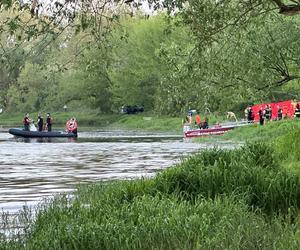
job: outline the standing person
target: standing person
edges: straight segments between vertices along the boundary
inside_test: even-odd
[[[39,132],[43,131],[43,118],[40,112],[38,115],[37,123],[38,127],[38,131],[41,131]]]
[[[244,111],[245,120],[248,120],[248,115],[249,107],[247,107]]]
[[[272,117],[272,110],[270,105],[267,105],[266,109],[265,110],[265,115],[266,121],[270,121]]]
[[[23,119],[24,129],[25,131],[29,131],[29,128],[31,121],[29,117],[29,113],[27,113]]]
[[[277,118],[278,120],[282,120],[283,116],[283,111],[281,107],[279,107],[278,110]]]
[[[188,114],[183,121],[183,131],[184,133],[190,130],[191,120],[191,118]]]
[[[51,118],[50,113],[47,113],[47,117],[46,121],[47,131],[50,132],[52,131],[52,116]]]
[[[258,112],[259,117],[259,121],[260,125],[264,125],[264,113],[262,108],[262,106]]]
[[[248,107],[248,112],[247,117],[248,123],[249,123],[253,122],[254,114],[253,116],[253,111],[251,107]]]
[[[300,118],[300,104],[298,103],[297,102],[295,109],[295,111],[294,116],[298,118]]]

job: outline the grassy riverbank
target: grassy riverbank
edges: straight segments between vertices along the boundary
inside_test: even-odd
[[[298,121],[289,121],[285,123],[273,123],[261,128],[245,128],[249,136],[255,133],[249,130],[260,129],[260,138],[269,138],[267,142],[250,142],[241,148],[230,150],[213,149],[202,152],[191,157],[152,178],[129,181],[118,181],[79,186],[73,199],[63,196],[43,205],[36,219],[26,231],[25,235],[10,241],[0,240],[0,248],[11,249],[202,249],[297,249],[300,244],[300,223],[299,218],[300,198],[300,174],[295,171],[290,171],[289,164],[293,164],[294,169],[299,169],[300,131],[295,125]],[[271,138],[269,133],[272,129],[276,133]]]
[[[258,124],[255,124],[234,129],[227,132],[221,136],[218,135],[201,137],[193,139],[194,141],[199,142],[213,142],[224,141],[243,142],[252,141],[265,142],[270,141],[282,135],[284,135],[288,132],[296,128],[300,128],[300,119],[288,119],[290,120],[274,121],[270,122],[262,126]]]
[[[161,132],[182,133],[182,118],[178,117],[157,116],[153,114],[146,113],[134,115],[108,114],[99,114],[96,112],[90,111],[88,112],[61,112],[51,113],[54,121],[54,126],[60,127],[64,126],[67,120],[71,117],[75,116],[78,120],[79,128],[90,127],[100,128],[115,129],[131,130],[150,131]],[[22,126],[22,121],[24,114],[7,114],[0,114],[0,126],[8,127],[15,126]],[[29,115],[33,120],[37,120],[37,113],[33,113]],[[44,120],[46,116],[44,113]]]

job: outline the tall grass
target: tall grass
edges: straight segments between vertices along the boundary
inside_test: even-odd
[[[284,214],[288,213],[292,209],[296,211],[300,206],[300,180],[298,175],[294,175],[281,167],[274,151],[266,144],[256,143],[254,144],[248,144],[240,149],[232,150],[214,150],[204,152],[192,157],[176,167],[164,172],[157,177],[157,187],[161,192],[170,193],[175,193],[189,200],[193,199],[199,195],[206,198],[214,198],[220,195],[242,194],[247,197],[247,204],[252,207],[262,210],[265,214],[270,215],[283,213]]]
[[[289,224],[280,218],[276,218],[270,222],[266,221],[260,214],[251,212],[242,200],[238,200],[234,197],[219,197],[215,199],[205,199],[199,198],[191,202],[172,196],[155,195],[155,196],[142,195],[136,197],[129,203],[123,202],[82,204],[79,199],[70,203],[65,199],[55,200],[47,210],[40,213],[37,221],[33,226],[32,233],[27,236],[25,241],[10,243],[10,247],[29,249],[261,249],[282,248],[286,246],[295,247],[299,243],[297,239],[293,241],[298,224],[294,225]]]

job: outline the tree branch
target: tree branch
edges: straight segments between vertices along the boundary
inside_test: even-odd
[[[293,1],[291,1],[295,3],[294,4],[287,4],[289,5],[284,4],[281,0],[272,0],[278,7],[279,8],[279,12],[280,14],[289,15],[296,15],[300,13],[300,4]]]
[[[269,88],[273,86],[278,87],[282,86],[288,82],[296,79],[300,79],[300,77],[298,76],[285,76],[280,80],[279,80],[274,83],[269,84],[264,86],[260,88],[258,88],[259,91]]]

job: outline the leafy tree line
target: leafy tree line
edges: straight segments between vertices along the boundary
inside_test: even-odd
[[[128,8],[123,8],[111,23],[98,19],[87,10],[73,16],[70,25],[55,25],[51,23],[43,24],[29,13],[17,14],[8,10],[1,13],[0,18],[3,27],[0,50],[2,55],[0,72],[1,104],[11,111],[34,111],[47,109],[56,110],[66,104],[73,109],[97,109],[101,112],[119,112],[121,105],[143,105],[145,109],[159,114],[176,115],[185,112],[189,108],[194,108],[203,112],[208,110],[224,112],[229,110],[238,111],[243,109],[248,103],[280,100],[290,98],[299,98],[300,59],[299,55],[299,17],[282,15],[287,13],[278,8],[278,1],[251,1],[252,5],[243,4],[238,1],[189,1],[189,5],[184,6],[174,0],[169,10],[177,6],[177,11],[168,16],[164,14],[148,17],[138,11],[133,15],[127,15]],[[297,13],[295,5],[283,4],[293,9],[293,13]],[[26,23],[23,30],[18,27],[18,23]],[[101,14],[113,14],[107,10]],[[33,28],[32,34],[27,33]],[[41,31],[44,26],[45,32]]]

